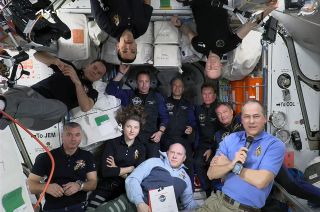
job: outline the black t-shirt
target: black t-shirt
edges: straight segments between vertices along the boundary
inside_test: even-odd
[[[43,96],[50,99],[55,99],[59,100],[65,104],[69,110],[79,106],[75,86],[70,77],[64,76],[59,68],[55,65],[48,66],[53,69],[54,73],[49,77],[35,84],[30,87],[39,93]],[[74,65],[68,61],[62,60],[64,62],[73,66],[74,70],[75,69],[80,80],[85,89],[88,96],[90,98],[95,102],[97,101],[98,93],[93,87],[91,81],[84,79],[84,74],[82,70],[76,69]]]
[[[63,147],[61,147],[51,151],[52,154],[55,161],[55,168],[51,183],[56,183],[61,186],[69,182],[76,182],[77,180],[86,181],[86,174],[93,171],[96,171],[93,155],[89,152],[84,150],[78,149],[72,156],[68,155],[64,152]],[[85,191],[80,191],[70,196],[64,196],[56,198],[46,193],[45,197],[46,201],[44,207],[45,210],[63,208],[71,205],[78,204],[85,201],[87,195]],[[36,175],[41,176],[49,176],[51,168],[51,162],[49,156],[45,153],[40,153],[36,158],[35,163],[33,167],[31,172]]]
[[[145,148],[143,144],[136,138],[134,142],[130,147],[126,144],[124,140],[124,136],[120,136],[120,137],[107,141],[102,157],[102,165],[101,169],[102,171],[102,175],[104,178],[113,177],[119,177],[120,169],[122,167],[127,167],[132,166],[136,167],[145,160]],[[107,167],[106,160],[109,156],[113,156],[115,163],[117,167]]]
[[[127,145],[124,140],[124,136],[121,136],[106,142],[105,148],[101,158],[101,174],[102,176],[99,181],[98,186],[98,190],[104,190],[105,194],[104,198],[108,201],[115,198],[121,194],[125,192],[125,179],[121,176],[119,176],[121,168],[126,167],[132,166],[136,167],[145,160],[146,156],[145,148],[141,141],[137,137],[134,142],[131,146]],[[107,167],[108,163],[106,161],[111,155],[114,159],[115,163],[117,167]]]
[[[229,24],[229,19],[227,11],[225,9],[212,6],[209,0],[194,0],[192,3],[192,9],[195,20],[197,27],[197,31],[198,35],[193,38],[191,42],[194,49],[199,52],[206,55],[211,51],[221,57],[224,54],[236,48],[238,44],[242,41],[236,34],[231,31]]]

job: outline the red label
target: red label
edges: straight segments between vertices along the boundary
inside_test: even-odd
[[[294,168],[294,151],[289,151],[291,152],[286,152],[284,160],[284,163],[287,168]]]

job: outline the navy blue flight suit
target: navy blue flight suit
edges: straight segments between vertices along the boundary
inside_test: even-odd
[[[161,139],[161,151],[167,151],[170,145],[174,143],[181,143],[185,148],[187,157],[184,165],[188,168],[187,172],[193,182],[193,176],[194,172],[193,167],[193,148],[192,148],[194,141],[194,133],[190,135],[185,134],[186,127],[191,126],[195,131],[196,123],[194,113],[194,108],[192,104],[184,98],[179,99],[174,99],[171,97],[166,98],[166,105],[167,111],[169,115],[169,121],[167,125],[166,130],[164,134]]]
[[[207,195],[211,194],[211,189],[210,182],[207,176],[207,172],[210,161],[210,157],[207,162],[203,155],[207,150],[212,149],[214,154],[217,148],[217,143],[215,143],[214,138],[215,132],[220,129],[215,111],[217,103],[216,101],[208,107],[204,104],[197,106],[195,111],[197,123],[197,141],[195,153],[194,158],[194,162],[195,170],[200,179],[202,189],[206,191]]]

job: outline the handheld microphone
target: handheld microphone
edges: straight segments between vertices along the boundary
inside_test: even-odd
[[[237,175],[239,175],[240,174],[243,167],[243,165],[239,160],[235,165],[232,171],[234,173]],[[248,136],[246,139],[245,147],[248,149],[249,149],[254,139],[252,136]]]

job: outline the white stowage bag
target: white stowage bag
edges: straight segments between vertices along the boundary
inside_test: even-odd
[[[222,72],[222,76],[227,79],[231,81],[237,80],[241,80],[252,72],[258,63],[261,56],[262,47],[260,42],[261,38],[261,32],[251,30],[247,36],[243,39],[241,44],[233,51],[228,53],[228,62],[223,65]]]
[[[181,59],[180,50],[178,45],[164,45],[160,44],[162,45],[155,45],[154,52],[154,66],[158,68],[164,68],[164,69],[168,68],[177,67],[181,67]]]
[[[86,16],[82,14],[75,14],[59,12],[57,14],[62,21],[68,26],[71,32],[71,38],[67,40],[61,37],[58,41],[58,57],[67,60],[84,60],[89,57],[90,41],[88,33],[88,21]]]
[[[136,39],[137,47],[137,53],[135,61],[131,64],[138,65],[149,64],[153,64],[153,52],[154,54],[153,45],[153,23],[150,22],[147,30],[143,35]]]
[[[132,64],[135,65],[152,64],[153,64],[153,46],[152,44],[144,43],[137,43],[137,53],[136,58]]]
[[[169,21],[155,21],[154,24],[154,44],[179,44],[180,34],[178,29]]]
[[[69,121],[73,121],[79,123],[83,129],[84,135],[81,142],[80,147],[84,147],[103,141],[111,139],[117,137],[121,136],[121,129],[115,119],[116,112],[121,106],[121,101],[115,97],[110,95],[106,95],[104,92],[106,84],[100,81],[95,83],[95,87],[99,93],[98,99],[94,106],[90,111],[86,112],[82,112],[79,107],[75,108],[70,111],[71,116]]]

